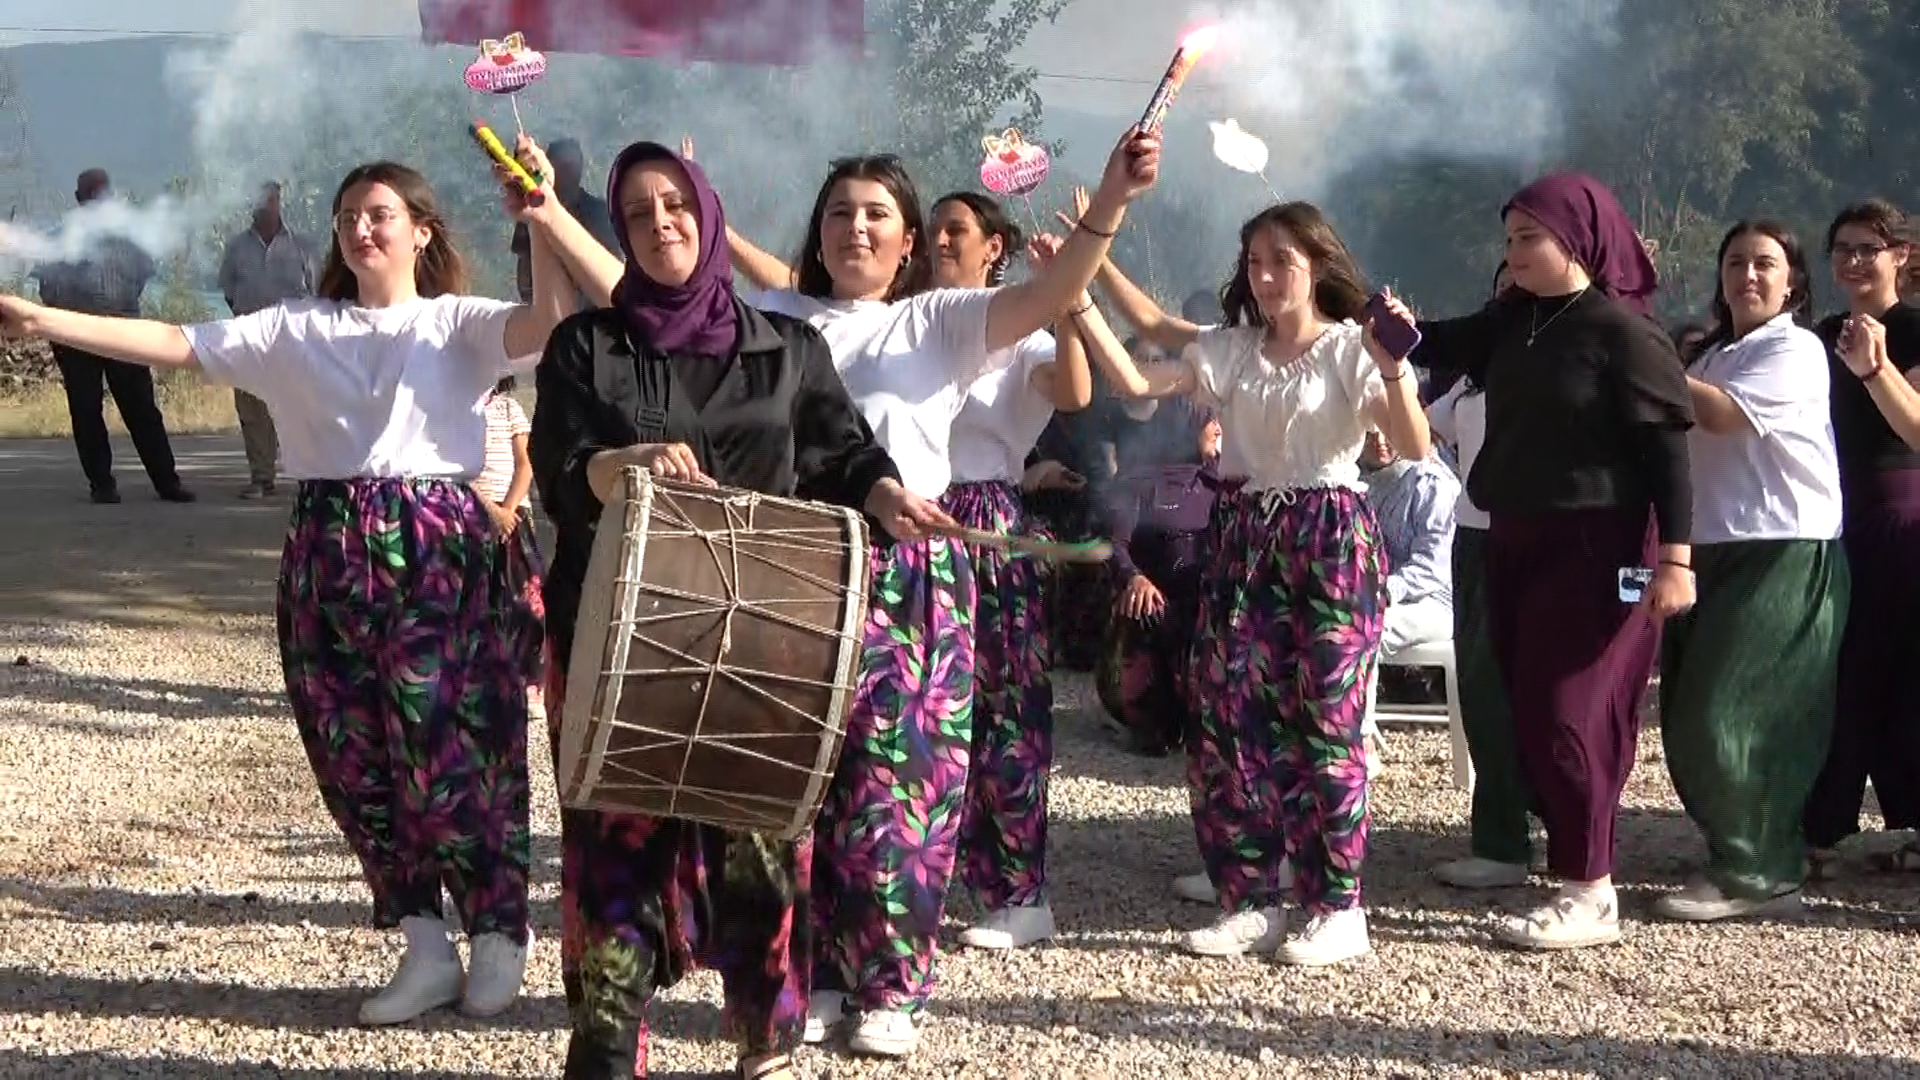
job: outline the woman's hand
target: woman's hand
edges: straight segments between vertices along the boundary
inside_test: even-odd
[[[1072,215],[1059,211],[1055,211],[1056,218],[1070,231],[1077,228],[1080,217],[1086,214],[1090,206],[1090,199],[1087,190],[1084,186],[1075,186],[1072,196],[1074,209]]]
[[[685,443],[643,444],[598,452],[588,463],[588,481],[596,496],[604,503],[617,488],[621,470],[630,467],[640,468],[655,476],[708,487],[718,485],[702,471],[692,449]]]
[[[1030,493],[1044,490],[1077,491],[1086,487],[1086,479],[1065,466],[1059,460],[1041,460],[1025,470],[1021,482],[1022,489]]]
[[[1695,575],[1691,569],[1662,562],[1657,568],[1642,600],[1653,620],[1660,621],[1685,612],[1693,607],[1697,600]]]
[[[1028,240],[1027,255],[1029,262],[1036,272],[1044,270],[1058,252],[1064,241],[1059,237],[1041,232]]]
[[[908,491],[897,480],[883,479],[872,487],[864,507],[865,512],[878,521],[893,538],[902,542],[916,542],[936,533],[959,529],[958,523],[931,501]]]
[[[503,191],[503,207],[513,220],[531,225],[544,224],[559,206],[552,184],[552,166],[546,155],[528,135],[521,133],[514,147],[514,157],[527,172],[540,180],[540,191],[544,197],[534,206],[516,175],[505,166],[497,163],[493,167],[494,174]]]
[[[1385,377],[1394,377],[1399,370],[1402,359],[1393,357],[1381,344],[1377,336],[1373,318],[1369,318],[1365,326],[1364,345]],[[1388,314],[1396,321],[1411,329],[1418,323],[1415,314],[1389,288],[1382,291]]]
[[[519,519],[517,514],[508,510],[502,505],[482,498],[482,503],[503,538],[511,537],[519,525]]]
[[[16,296],[0,295],[0,338],[16,339],[36,336],[39,313],[43,310],[40,305]]]
[[[1130,128],[1116,145],[1105,167],[1095,200],[1123,204],[1150,190],[1156,181],[1161,159],[1161,141],[1157,135],[1142,133],[1135,128]]]
[[[1843,323],[1837,344],[1840,355],[1849,370],[1857,377],[1866,378],[1874,374],[1879,365],[1886,363],[1885,326],[1875,318],[1865,315],[1851,316]]]
[[[1164,594],[1143,575],[1135,574],[1129,581],[1117,602],[1118,611],[1124,616],[1139,622],[1147,622],[1157,618],[1165,612],[1166,604]]]

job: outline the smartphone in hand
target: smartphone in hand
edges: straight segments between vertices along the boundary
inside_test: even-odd
[[[1386,305],[1386,295],[1383,291],[1372,295],[1367,304],[1367,312],[1372,322],[1373,333],[1380,344],[1394,360],[1405,360],[1422,339],[1418,328],[1403,321],[1389,311]]]
[[[1622,603],[1639,603],[1654,577],[1653,569],[1642,567],[1623,567],[1618,570],[1618,595]]]

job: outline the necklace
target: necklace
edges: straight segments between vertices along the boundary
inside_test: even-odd
[[[1584,287],[1571,298],[1544,323],[1536,324],[1538,310],[1537,299],[1530,311],[1530,328],[1526,343],[1529,348],[1534,345],[1539,335],[1543,331],[1581,299],[1584,294],[1591,285]]]

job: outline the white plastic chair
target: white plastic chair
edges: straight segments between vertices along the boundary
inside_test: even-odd
[[[1390,713],[1380,713],[1377,707],[1378,666],[1369,684],[1367,700],[1367,716],[1377,724],[1382,719],[1429,719],[1444,715],[1448,723],[1453,784],[1458,790],[1472,792],[1474,776],[1463,727],[1454,651],[1451,640],[1415,644],[1395,654],[1382,656],[1379,667],[1440,667],[1444,674],[1446,706],[1420,705],[1395,705]]]

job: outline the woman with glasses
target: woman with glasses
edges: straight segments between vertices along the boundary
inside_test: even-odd
[[[1843,209],[1829,228],[1827,242],[1835,282],[1847,300],[1848,312],[1828,317],[1816,329],[1830,356],[1832,417],[1843,495],[1843,544],[1852,579],[1851,601],[1840,650],[1834,726],[1826,763],[1806,807],[1805,829],[1812,875],[1818,879],[1831,873],[1838,843],[1857,832],[1866,783],[1872,781],[1887,830],[1920,829],[1920,685],[1913,674],[1920,665],[1920,638],[1911,631],[1911,616],[1920,602],[1920,430],[1920,371],[1920,307],[1899,300],[1897,282],[1911,261],[1912,227],[1903,211],[1880,199]],[[1881,860],[1885,869],[1920,872],[1920,843],[1911,842]]]
[[[360,1006],[362,1024],[398,1024],[450,1003],[475,1016],[506,1010],[520,991],[528,945],[529,801],[526,757],[527,677],[541,640],[538,619],[512,585],[499,527],[470,485],[486,464],[486,401],[514,358],[536,358],[574,295],[552,238],[558,223],[568,245],[587,237],[551,192],[537,209],[509,191],[509,215],[532,226],[535,302],[515,305],[465,294],[467,271],[425,178],[406,166],[381,161],[349,171],[333,199],[334,226],[316,297],[285,301],[246,316],[184,327],[148,320],[89,316],[0,296],[0,335],[41,337],[148,367],[190,371],[264,399],[279,431],[287,474],[300,480],[276,587],[278,634],[289,701],[325,804],[361,862],[378,926],[402,929],[407,950],[391,983]],[[445,886],[470,942],[471,970],[464,970],[440,906]]]

